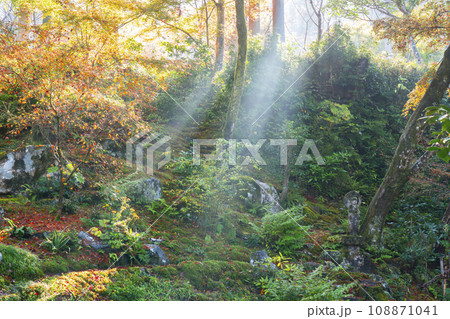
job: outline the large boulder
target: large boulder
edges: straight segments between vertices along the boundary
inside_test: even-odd
[[[150,257],[150,264],[153,265],[158,265],[165,266],[169,264],[169,260],[165,254],[162,250],[158,245],[150,244],[145,244],[144,247],[147,251]]]
[[[108,244],[97,241],[91,236],[87,233],[83,231],[80,231],[78,235],[78,238],[80,238],[83,244],[92,248],[95,250],[102,250],[110,247],[109,246]]]
[[[153,177],[149,179],[142,179],[130,182],[124,185],[123,186],[126,195],[133,203],[142,204],[148,204],[152,202],[161,198],[162,192],[161,184],[159,180]]]
[[[254,179],[248,179],[245,184],[243,191],[244,192],[243,197],[245,198],[246,202],[258,205],[266,205],[271,213],[278,213],[283,210],[280,204],[280,198],[278,193],[274,186],[268,184],[258,180]]]
[[[0,194],[6,194],[13,193],[20,190],[23,185],[30,184],[37,180],[41,176],[46,173],[48,169],[54,161],[50,146],[35,147],[37,146],[27,146],[27,147],[18,151],[8,153],[0,159]]]
[[[250,263],[253,267],[262,265],[266,267],[267,267],[268,262],[269,264],[270,269],[276,269],[276,267],[271,261],[270,263],[270,259],[266,251],[264,250],[260,250],[262,251],[257,251],[250,255]]]

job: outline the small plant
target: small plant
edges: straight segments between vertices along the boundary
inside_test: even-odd
[[[41,243],[41,245],[54,253],[55,253],[67,250],[70,251],[73,246],[79,242],[73,238],[72,237],[70,233],[58,232],[59,231],[54,231],[50,234],[45,234],[45,241]]]
[[[282,255],[282,253],[278,253],[280,254],[278,255],[270,258],[269,264],[271,262],[277,266],[279,268],[283,270],[288,271],[290,270],[290,265],[289,260],[292,258],[287,258]]]
[[[7,227],[7,232],[9,233],[11,237],[22,238],[28,238],[35,234],[35,230],[33,228],[25,226],[18,227],[14,222],[10,219],[5,218],[9,225],[8,229]]]
[[[332,301],[341,300],[346,297],[350,296],[348,292],[356,285],[354,284],[337,285],[336,282],[324,275],[322,266],[309,273],[305,272],[302,266],[295,265],[285,267],[282,271],[276,272],[274,277],[270,278],[261,278],[256,284],[262,288],[262,293],[268,300],[277,301],[300,301],[298,300],[306,301],[310,300],[319,301]]]
[[[119,209],[115,211],[108,203],[103,207],[106,208],[110,211],[106,219],[99,219],[99,227],[94,227],[90,229],[91,233],[109,244],[109,245],[115,252],[110,253],[110,257],[113,262],[117,261],[121,253],[125,252],[125,254],[131,261],[135,260],[139,262],[148,262],[148,255],[142,245],[142,238],[144,234],[134,231],[133,228],[140,217],[136,214],[134,209],[130,207],[128,198],[122,196],[121,201],[121,205]]]
[[[305,243],[306,233],[309,230],[310,226],[301,225],[302,218],[304,217],[298,213],[303,208],[298,206],[289,210],[276,214],[269,214],[263,217],[261,226],[258,231],[264,243],[273,251],[281,253],[286,256],[295,256],[301,249]]]

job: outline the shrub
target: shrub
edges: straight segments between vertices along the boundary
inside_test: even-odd
[[[27,226],[23,226],[19,227],[10,219],[4,218],[8,222],[9,226],[6,230],[10,235],[10,236],[18,238],[28,238],[32,236],[35,232],[36,231],[32,228]]]
[[[269,300],[276,301],[313,301],[332,301],[341,300],[345,297],[351,296],[348,293],[350,289],[354,287],[354,284],[338,285],[332,280],[324,276],[322,266],[309,273],[304,272],[303,266],[294,265],[286,269],[286,271],[282,270],[275,273],[275,277],[271,278],[261,278],[259,282],[265,297]]]
[[[24,185],[23,187],[26,195],[29,200],[34,201],[38,199],[49,198],[57,198],[59,191],[59,172],[57,171],[57,167],[53,166],[47,170],[47,175],[41,177],[34,183],[30,185]],[[85,182],[83,175],[79,172],[73,173],[73,178],[70,179],[64,189],[64,198],[69,199],[73,193],[73,189],[80,189]],[[73,169],[73,165],[69,163],[63,170],[63,175],[66,179],[71,173]],[[71,213],[70,211],[67,213]]]
[[[2,244],[0,244],[0,250],[3,256],[3,260],[0,263],[0,274],[11,277],[15,280],[29,279],[33,279],[44,275],[41,266],[41,262],[37,256],[26,250],[19,248]]]
[[[63,251],[71,251],[79,246],[79,240],[74,232],[70,233],[54,231],[50,234],[45,234],[45,241],[40,244],[49,250],[55,253]]]
[[[311,226],[300,225],[303,218],[303,216],[298,213],[304,208],[298,206],[289,210],[275,214],[269,214],[263,217],[261,226],[259,229],[259,233],[264,243],[272,250],[287,256],[293,256],[297,255],[299,250],[304,246],[307,233]]]
[[[109,214],[103,219],[99,220],[99,227],[95,227],[91,228],[90,232],[104,241],[107,242],[112,249],[120,253],[125,252],[125,258],[129,258],[132,263],[134,261],[147,263],[149,261],[149,257],[142,245],[143,234],[134,231],[133,226],[139,218],[134,209],[130,207],[128,198],[122,196],[121,201],[121,206],[118,210],[114,210],[108,203],[104,207],[110,210]],[[110,256],[116,262],[118,255],[115,253],[111,253]]]
[[[120,301],[143,301],[147,300],[156,301],[183,300],[190,300],[194,292],[191,285],[187,283],[178,283],[150,276],[146,273],[145,269],[131,269],[122,271],[112,278],[112,283],[108,285],[106,290],[104,293],[109,300]]]

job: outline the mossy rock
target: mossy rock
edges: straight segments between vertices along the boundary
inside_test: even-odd
[[[205,290],[215,290],[219,288],[219,284],[225,284],[228,288],[239,284],[240,279],[241,284],[245,282],[250,284],[253,280],[252,267],[248,262],[231,262],[208,260],[209,261],[199,262],[193,261],[183,262],[177,265],[177,268],[181,271],[183,275],[196,289]]]
[[[22,280],[30,279],[34,279],[40,277],[44,275],[42,268],[42,264],[39,258],[34,254],[26,250],[17,247],[0,244],[0,251],[4,257],[0,263],[0,274],[3,276],[7,276],[17,281]]]
[[[163,278],[172,279],[178,276],[179,272],[178,271],[175,267],[169,266],[157,266],[153,268],[152,267],[152,272],[157,276]]]
[[[138,204],[149,204],[152,202],[161,198],[162,194],[161,184],[159,180],[155,178],[148,179],[141,179],[133,181],[128,182],[124,184],[120,187],[126,195],[133,203]]]
[[[53,274],[51,275],[65,273],[69,271],[69,264],[67,260],[60,256],[56,256],[54,257],[49,258],[51,259],[44,260],[42,264],[42,268],[45,274]]]

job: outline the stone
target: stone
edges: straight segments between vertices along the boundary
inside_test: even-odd
[[[149,179],[142,179],[130,182],[124,185],[124,191],[127,196],[132,202],[140,204],[148,204],[161,198],[162,190],[160,181],[153,177]]]
[[[5,212],[5,211],[0,205],[0,223],[3,222],[4,218],[3,220]]]
[[[150,257],[150,264],[153,265],[158,265],[165,266],[169,264],[169,260],[163,251],[158,245],[150,244],[145,244],[144,247],[147,250]]]
[[[341,265],[344,261],[344,255],[341,251],[335,250],[324,250],[321,254],[321,259],[327,261],[331,261],[336,264],[339,265]]]
[[[345,195],[344,199],[344,203],[348,211],[348,218],[349,226],[348,233],[351,235],[357,235],[358,233],[359,222],[360,212],[359,208],[361,204],[361,197],[359,193],[355,191],[350,191]]]
[[[257,251],[251,254],[250,259],[250,263],[253,267],[262,265],[266,267],[268,266],[267,264],[270,260],[270,259],[266,251],[264,250],[260,250],[262,251]],[[269,267],[272,269],[276,269],[276,266],[271,262],[270,261]]]
[[[280,202],[280,198],[278,193],[274,186],[268,184],[255,179],[249,179],[245,186],[245,192],[243,195],[246,201],[255,204],[263,205],[267,205],[270,213],[280,213],[283,209],[279,202]]]
[[[369,255],[362,252],[358,246],[349,246],[348,251],[345,258],[345,263],[350,267],[349,271],[360,273],[373,274],[375,270],[375,267]]]
[[[0,194],[8,194],[20,191],[23,185],[30,184],[37,180],[41,176],[46,173],[48,169],[54,161],[50,146],[37,147],[35,146],[28,146],[23,149],[6,154],[3,158],[0,159]]]
[[[84,244],[94,249],[95,250],[100,250],[108,248],[109,246],[108,244],[96,241],[94,238],[87,233],[83,231],[80,231],[78,235],[78,238],[80,238],[83,244]]]

